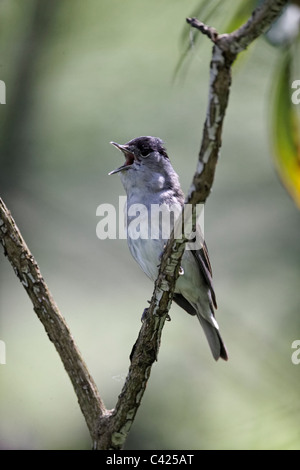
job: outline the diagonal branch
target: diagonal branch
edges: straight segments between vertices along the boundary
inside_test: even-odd
[[[221,140],[223,123],[228,102],[231,83],[231,67],[238,54],[248,47],[255,39],[268,30],[273,22],[280,14],[284,6],[288,4],[288,0],[265,0],[260,6],[256,8],[247,22],[235,31],[229,34],[218,35],[214,29],[206,25],[194,18],[187,18],[187,23],[209,37],[214,42],[210,71],[209,98],[206,118],[204,126],[198,164],[188,196],[188,202],[192,204],[204,203],[209,195],[213,182],[216,167],[222,142]]]
[[[100,415],[105,415],[107,412],[101,399],[95,384],[76,345],[68,327],[55,302],[42,276],[39,268],[33,256],[29,250],[23,238],[10,213],[0,197],[0,241],[4,249],[4,253],[8,258],[16,274],[26,291],[33,305],[34,310],[42,323],[50,340],[52,341],[63,363],[73,385],[80,407],[85,418],[92,437],[94,437],[96,426]]]
[[[164,252],[150,305],[147,310],[147,314],[140,331],[131,356],[131,363],[127,377],[115,408],[110,416],[100,422],[99,437],[96,448],[99,449],[121,449],[124,445],[128,434],[130,430],[147,385],[153,363],[157,360],[158,352],[160,345],[162,330],[170,308],[175,288],[176,280],[179,274],[180,267],[180,263],[185,247],[185,239],[175,240],[172,232]],[[103,433],[103,424],[105,430]]]

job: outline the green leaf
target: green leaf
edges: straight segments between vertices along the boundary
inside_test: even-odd
[[[292,55],[289,49],[281,54],[281,59],[277,72],[278,73],[272,105],[272,138],[274,149],[274,156],[277,173],[283,184],[299,209],[300,209],[300,122],[297,110],[297,104],[292,103],[292,95],[295,90],[291,87],[293,80],[291,79],[292,59]]]

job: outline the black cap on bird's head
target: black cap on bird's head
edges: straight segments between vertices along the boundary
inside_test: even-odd
[[[125,164],[109,173],[111,175],[120,171],[129,169],[135,161],[139,162],[143,159],[148,157],[152,152],[157,152],[164,157],[168,158],[163,142],[160,138],[149,136],[143,136],[145,137],[140,137],[130,140],[127,144],[121,145],[115,142],[109,142],[113,145],[121,151],[122,151],[125,157]]]

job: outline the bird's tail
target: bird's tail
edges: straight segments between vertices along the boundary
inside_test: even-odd
[[[226,348],[224,343],[217,328],[207,321],[201,314],[196,314],[202,327],[209,344],[212,353],[215,360],[217,360],[221,357],[224,360],[228,361],[228,356]]]
[[[173,300],[190,315],[197,316],[201,325],[203,329],[213,355],[214,359],[217,360],[221,357],[223,359],[227,361],[228,359],[228,354],[224,343],[222,339],[218,330],[218,325],[213,314],[211,302],[209,307],[202,305],[198,309],[196,305],[192,306],[186,299],[184,296],[176,292],[173,297]],[[211,321],[206,320],[200,313],[200,309],[208,311],[208,316]]]

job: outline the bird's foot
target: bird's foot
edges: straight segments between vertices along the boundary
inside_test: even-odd
[[[141,320],[141,322],[144,322],[146,319],[148,315],[149,308],[145,308],[142,315]]]

